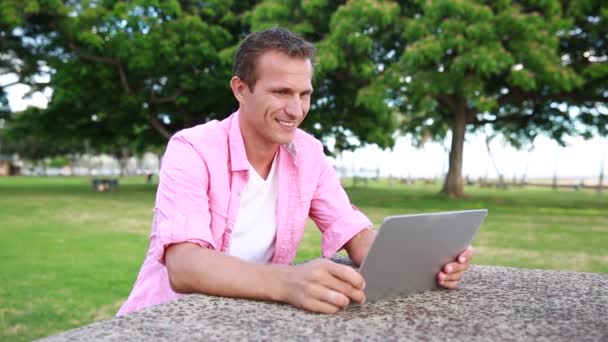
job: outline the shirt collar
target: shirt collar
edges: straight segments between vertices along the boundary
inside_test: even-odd
[[[233,171],[242,171],[249,170],[249,163],[247,158],[242,135],[240,130],[239,117],[239,112],[237,111],[228,118],[229,122],[229,128],[228,143],[230,151],[231,169]]]

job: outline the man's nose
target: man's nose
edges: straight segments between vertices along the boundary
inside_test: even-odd
[[[304,112],[302,107],[303,103],[299,96],[295,96],[291,98],[290,98],[287,103],[285,107],[285,110],[286,114],[295,118],[299,118],[303,115],[303,111]]]

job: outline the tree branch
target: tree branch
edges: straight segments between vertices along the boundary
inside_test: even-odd
[[[472,124],[481,125],[488,124],[505,123],[507,122],[527,125],[534,115],[532,114],[526,115],[516,114],[512,114],[506,116],[498,117],[492,120],[486,119],[480,120],[476,116]]]
[[[158,119],[157,115],[152,115],[151,118],[150,122],[153,128],[165,138],[167,139],[167,140],[171,138],[172,135],[164,126]]]
[[[4,89],[18,84],[20,83],[20,80],[18,80],[13,82],[12,82],[5,85],[0,85],[0,88]]]
[[[441,105],[445,106],[453,112],[457,109],[456,101],[453,95],[444,94],[440,94],[436,96],[438,101]]]
[[[69,42],[69,47],[80,57],[87,60],[99,62],[114,65],[117,69],[120,77],[121,83],[127,94],[132,94],[132,91],[130,87],[125,73],[121,63],[119,59],[111,58],[107,57],[90,55],[77,50],[76,46],[73,42]]]
[[[169,96],[163,97],[156,97],[156,94],[152,91],[151,90],[150,95],[149,102],[156,104],[172,102],[175,102],[177,98],[181,95],[182,91],[181,89],[178,89],[174,94]]]
[[[545,101],[566,102],[573,100],[584,102],[601,102],[605,103],[608,102],[608,98],[594,94],[578,92],[547,94],[542,94],[538,92],[529,91],[527,92],[512,88],[510,92],[500,97],[497,102],[500,107],[509,104],[517,105],[528,99],[533,102]]]

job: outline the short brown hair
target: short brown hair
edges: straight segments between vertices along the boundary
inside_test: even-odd
[[[266,30],[249,34],[242,42],[236,51],[233,69],[233,74],[243,80],[252,91],[258,79],[256,71],[256,65],[258,57],[264,53],[270,51],[277,51],[286,54],[291,57],[300,57],[306,59],[313,60],[316,49],[312,44],[296,34],[283,28],[278,27],[274,27]]]

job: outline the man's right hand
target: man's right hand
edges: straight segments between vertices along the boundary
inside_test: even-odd
[[[365,286],[364,278],[351,267],[339,264],[327,259],[316,259],[305,263],[289,267],[282,282],[282,296],[281,300],[294,306],[310,311],[322,313],[335,313],[349,305],[351,300],[358,303],[364,303],[365,297],[363,290]]]

